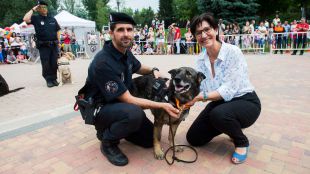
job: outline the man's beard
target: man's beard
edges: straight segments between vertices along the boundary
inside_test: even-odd
[[[132,40],[133,39],[127,38],[121,38],[120,42],[119,43],[120,46],[124,48],[127,48],[131,46]]]

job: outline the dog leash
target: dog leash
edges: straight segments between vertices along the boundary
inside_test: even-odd
[[[169,130],[171,135],[172,135],[172,146],[167,149],[164,155],[166,162],[170,165],[171,165],[175,162],[174,161],[186,163],[192,163],[196,162],[198,158],[198,154],[196,150],[196,149],[191,146],[187,145],[175,145],[174,139],[175,135],[173,133],[172,128],[173,127],[169,126]],[[187,161],[185,160],[179,159],[177,156],[176,158],[175,149],[177,147],[187,147],[194,151],[196,156],[194,160]],[[176,106],[180,111],[181,114],[182,112],[183,111],[189,109],[189,107],[182,105],[184,106],[180,106],[180,103],[178,99],[174,99],[176,100]],[[172,161],[170,162],[168,161],[167,156],[168,152],[172,149],[173,152],[172,157]],[[169,115],[169,125],[171,125],[171,118]]]

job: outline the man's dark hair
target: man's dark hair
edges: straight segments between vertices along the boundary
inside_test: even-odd
[[[216,29],[214,30],[218,29],[218,23],[214,18],[212,13],[204,13],[200,15],[194,17],[190,23],[191,23],[190,27],[192,34],[194,34],[195,36],[197,26],[201,24],[204,21],[208,22],[211,28]]]
[[[113,23],[111,24],[110,25],[110,30],[113,31],[114,31],[116,24],[117,23]]]

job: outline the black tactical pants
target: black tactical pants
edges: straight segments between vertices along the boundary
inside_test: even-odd
[[[99,140],[116,142],[123,138],[132,143],[144,147],[153,147],[153,124],[146,116],[142,108],[136,105],[125,103],[112,103],[110,104],[105,104],[101,109],[96,117],[95,126],[97,133],[97,137]]]
[[[42,75],[46,81],[52,81],[57,79],[57,74],[58,64],[57,66],[58,50],[57,45],[53,45],[49,46],[41,46],[39,49],[41,62],[42,68]]]
[[[246,128],[250,126],[255,122],[259,115],[261,110],[261,106],[260,101],[258,97],[255,92],[252,92],[240,97],[235,98],[228,102],[226,102],[223,100],[218,101],[214,101],[208,104],[205,109],[201,112],[188,131],[187,136],[187,140],[191,145],[196,146],[201,146],[211,141],[214,137],[219,135],[223,133],[227,135],[232,138],[236,147],[245,147],[249,146],[249,142],[246,136],[242,133],[242,128]]]

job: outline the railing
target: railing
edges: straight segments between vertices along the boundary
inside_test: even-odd
[[[282,53],[283,51],[302,50],[310,50],[310,31],[306,32],[298,32],[280,33],[276,33],[272,34],[273,40],[272,44],[270,46],[270,53],[277,53],[277,51],[280,51]]]
[[[257,33],[253,34],[246,34],[224,35],[220,35],[219,38],[222,42],[230,43],[230,44],[238,46],[243,52],[250,53],[248,52],[257,53],[265,53],[267,48],[271,54],[272,53],[278,50],[282,51],[303,50],[310,50],[310,31],[306,32],[297,32],[284,33],[262,34]],[[177,47],[175,42],[171,43],[154,41],[144,41],[138,40],[134,42],[139,46],[139,50],[137,54],[169,54],[175,52],[176,47]],[[180,46],[181,54],[197,54],[201,52],[202,48],[198,43],[194,42],[187,42],[181,39]],[[147,51],[148,44],[152,46],[153,52],[151,53]],[[158,50],[158,45],[160,47]]]

